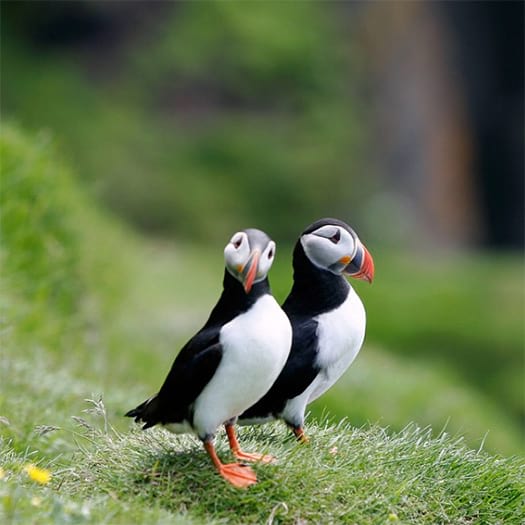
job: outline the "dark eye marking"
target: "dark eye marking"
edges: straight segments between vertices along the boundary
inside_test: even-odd
[[[340,230],[338,229],[337,229],[334,235],[329,238],[329,240],[335,244],[338,244],[340,240],[341,236]]]
[[[232,243],[235,249],[238,249],[242,243],[242,237],[240,237]]]
[[[273,257],[274,253],[273,254],[273,249],[271,249],[268,253],[268,259],[271,259]]]

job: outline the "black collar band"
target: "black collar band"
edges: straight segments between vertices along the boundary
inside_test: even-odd
[[[249,294],[246,293],[241,283],[236,279],[225,269],[223,284],[223,291],[216,305],[213,309],[207,322],[205,327],[218,324],[222,325],[244,312],[248,311],[257,300],[264,295],[271,293],[268,278],[253,284]]]

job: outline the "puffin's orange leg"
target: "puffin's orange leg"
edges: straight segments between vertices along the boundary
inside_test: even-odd
[[[304,430],[302,427],[292,427],[292,430],[294,434],[299,442],[305,444],[309,442],[309,438],[305,435]]]
[[[232,485],[238,488],[245,488],[256,483],[257,480],[255,472],[249,467],[241,465],[237,463],[227,464],[223,464],[217,456],[213,443],[210,441],[204,441],[204,447],[221,476]]]
[[[242,451],[238,442],[233,425],[231,424],[225,424],[225,427],[229,442],[230,447],[233,454],[237,459],[242,460],[256,462],[266,463],[270,463],[275,462],[276,458],[274,456],[255,453],[246,453]]]

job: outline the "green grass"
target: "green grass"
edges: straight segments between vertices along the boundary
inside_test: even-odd
[[[331,392],[314,405],[306,427],[313,443],[304,447],[295,444],[281,424],[241,430],[242,445],[248,450],[269,451],[280,459],[276,465],[256,467],[260,483],[246,491],[234,491],[214,473],[199,443],[191,437],[175,437],[159,429],[141,433],[121,415],[158,387],[180,346],[203,322],[220,289],[222,274],[222,245],[207,247],[145,241],[134,236],[98,209],[86,197],[57,156],[52,140],[45,133],[28,138],[13,128],[4,128],[0,143],[2,157],[1,212],[2,235],[0,393],[0,523],[289,523],[320,522],[376,523],[518,523],[523,515],[524,467],[522,459],[488,454],[497,451],[510,455],[520,451],[519,429],[494,400],[474,389],[446,363],[394,356],[385,347],[368,343],[351,370]],[[280,249],[272,281],[279,300],[286,294],[290,275],[286,248]],[[30,480],[23,468],[29,462],[50,469],[54,478],[43,487]],[[221,457],[229,457],[222,433],[217,443]],[[372,287],[359,289],[368,305]],[[334,419],[332,424],[319,415],[324,412]],[[348,416],[348,422],[335,423],[340,415]]]
[[[56,364],[43,353],[25,356],[4,356],[3,370],[9,373],[8,393],[18,393],[1,412],[10,416],[1,422],[0,462],[4,477],[0,481],[0,521],[7,523],[222,523],[266,523],[272,515],[275,523],[321,522],[368,523],[519,523],[525,512],[525,461],[516,457],[504,458],[468,448],[460,437],[420,428],[413,424],[398,432],[375,425],[360,428],[348,423],[309,422],[308,431],[312,441],[308,446],[298,445],[280,423],[240,430],[240,438],[245,450],[268,452],[279,458],[277,465],[255,466],[260,483],[246,491],[237,491],[226,484],[214,471],[199,442],[190,436],[174,436],[159,427],[145,432],[122,418],[122,407],[129,406],[130,391],[114,384],[103,404],[91,389],[98,381],[84,382],[63,364],[58,370]],[[23,470],[29,462],[52,471],[52,482],[42,487],[30,480]],[[230,459],[224,434],[220,432],[217,441],[219,454],[226,461]]]
[[[453,439],[445,434],[433,439],[429,430],[410,425],[397,434],[376,426],[361,430],[345,423],[311,425],[312,442],[308,445],[298,445],[281,424],[241,430],[240,435],[245,449],[270,452],[279,458],[275,465],[255,466],[260,482],[248,490],[240,491],[228,486],[214,471],[200,444],[189,436],[176,437],[160,428],[144,432],[136,428],[121,434],[109,426],[102,402],[91,402],[89,414],[77,419],[77,430],[53,429],[54,433],[73,432],[78,442],[73,462],[60,458],[41,464],[52,472],[53,478],[49,486],[41,487],[28,479],[21,466],[34,459],[30,453],[14,454],[4,443],[2,453],[4,479],[0,484],[0,497],[4,503],[4,515],[12,524],[46,520],[94,523],[160,523],[169,520],[179,523],[362,523],[519,523],[525,514],[525,462],[512,458],[498,458],[466,448],[460,439]],[[218,452],[226,460],[230,457],[223,437],[218,437]]]
[[[0,95],[3,113],[35,129],[46,126],[60,133],[65,155],[75,164],[76,171],[107,204],[138,227],[201,240],[222,238],[243,221],[253,221],[269,229],[295,235],[294,221],[307,222],[312,213],[321,214],[327,209],[344,210],[358,206],[362,199],[348,179],[359,173],[365,123],[356,100],[357,83],[348,80],[358,76],[358,62],[345,43],[346,27],[340,27],[336,15],[315,2],[258,3],[250,5],[210,2],[205,11],[189,2],[167,7],[161,18],[153,15],[147,40],[139,37],[140,30],[119,37],[118,71],[105,69],[97,58],[95,67],[101,73],[93,76],[93,63],[87,56],[108,56],[104,47],[89,47],[92,52],[78,54],[68,44],[51,49],[42,45],[37,54],[23,28],[25,21],[36,31],[55,19],[56,13],[39,13],[38,7],[27,12],[6,5],[2,19],[2,72]],[[84,16],[113,20],[92,4],[86,4]],[[363,193],[374,183],[359,183]],[[346,169],[351,158],[352,170]]]
[[[333,388],[311,406],[312,415],[319,419],[326,413],[339,417],[346,417],[357,426],[373,423],[384,425],[399,431],[410,420],[422,426],[431,425],[436,433],[443,429],[465,437],[466,443],[475,448],[482,445],[486,450],[507,453],[523,453],[523,437],[519,427],[508,413],[504,411],[494,399],[483,393],[467,387],[459,376],[449,367],[397,356],[368,344],[349,371]]]
[[[525,275],[523,271],[523,258],[518,255],[490,253],[437,254],[416,256],[378,252],[377,256],[376,281],[369,289],[359,285],[359,290],[366,299],[369,322],[367,337],[370,342],[388,346],[389,350],[415,361],[454,369],[454,373],[484,393],[498,400],[506,412],[518,419],[525,429],[525,405],[523,395],[523,356],[525,330],[523,322],[525,311]]]

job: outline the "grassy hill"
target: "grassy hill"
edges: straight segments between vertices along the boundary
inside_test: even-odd
[[[242,493],[225,485],[212,469],[198,442],[190,437],[173,437],[160,428],[141,433],[121,415],[157,388],[181,343],[200,325],[219,292],[222,269],[222,246],[201,247],[155,243],[135,237],[93,204],[61,162],[52,139],[44,133],[27,138],[15,128],[3,126],[0,146],[2,165],[0,258],[2,266],[0,302],[2,348],[0,367],[0,523],[199,523],[203,522],[262,523],[346,522],[351,523],[518,523],[524,516],[525,473],[523,459],[490,454],[484,450],[519,451],[519,434],[512,421],[502,416],[496,405],[441,365],[429,365],[390,355],[378,345],[367,346],[350,373],[313,411],[326,411],[334,420],[309,419],[310,446],[298,446],[279,424],[240,431],[246,450],[269,451],[280,459],[276,465],[256,467],[261,483]],[[279,299],[287,290],[289,275],[285,250],[280,251],[272,283]],[[30,463],[51,471],[50,482],[38,483],[25,469]],[[224,436],[218,436],[219,454],[227,457]],[[349,422],[336,423],[335,414],[350,414]],[[450,417],[445,434],[440,432]],[[468,430],[467,440],[459,435]]]
[[[348,423],[312,425],[310,429],[313,439],[309,445],[299,446],[280,425],[247,429],[240,432],[246,450],[268,451],[278,457],[278,464],[255,467],[260,482],[249,490],[239,491],[229,486],[214,473],[201,446],[191,437],[175,437],[164,430],[117,432],[107,425],[101,403],[94,402],[91,411],[97,412],[102,421],[95,425],[85,418],[78,418],[79,428],[74,432],[78,441],[73,463],[61,458],[42,463],[53,475],[48,486],[35,486],[20,466],[35,459],[28,453],[16,455],[4,448],[2,454],[8,487],[2,489],[5,516],[12,522],[24,523],[40,521],[110,523],[324,523],[328,522],[369,524],[382,523],[519,523],[525,514],[524,493],[524,465],[512,458],[497,458],[466,448],[462,442],[443,435],[433,439],[428,431],[411,425],[399,433],[390,433],[377,426],[366,429],[353,428]],[[223,435],[218,450],[222,457],[229,457]]]

